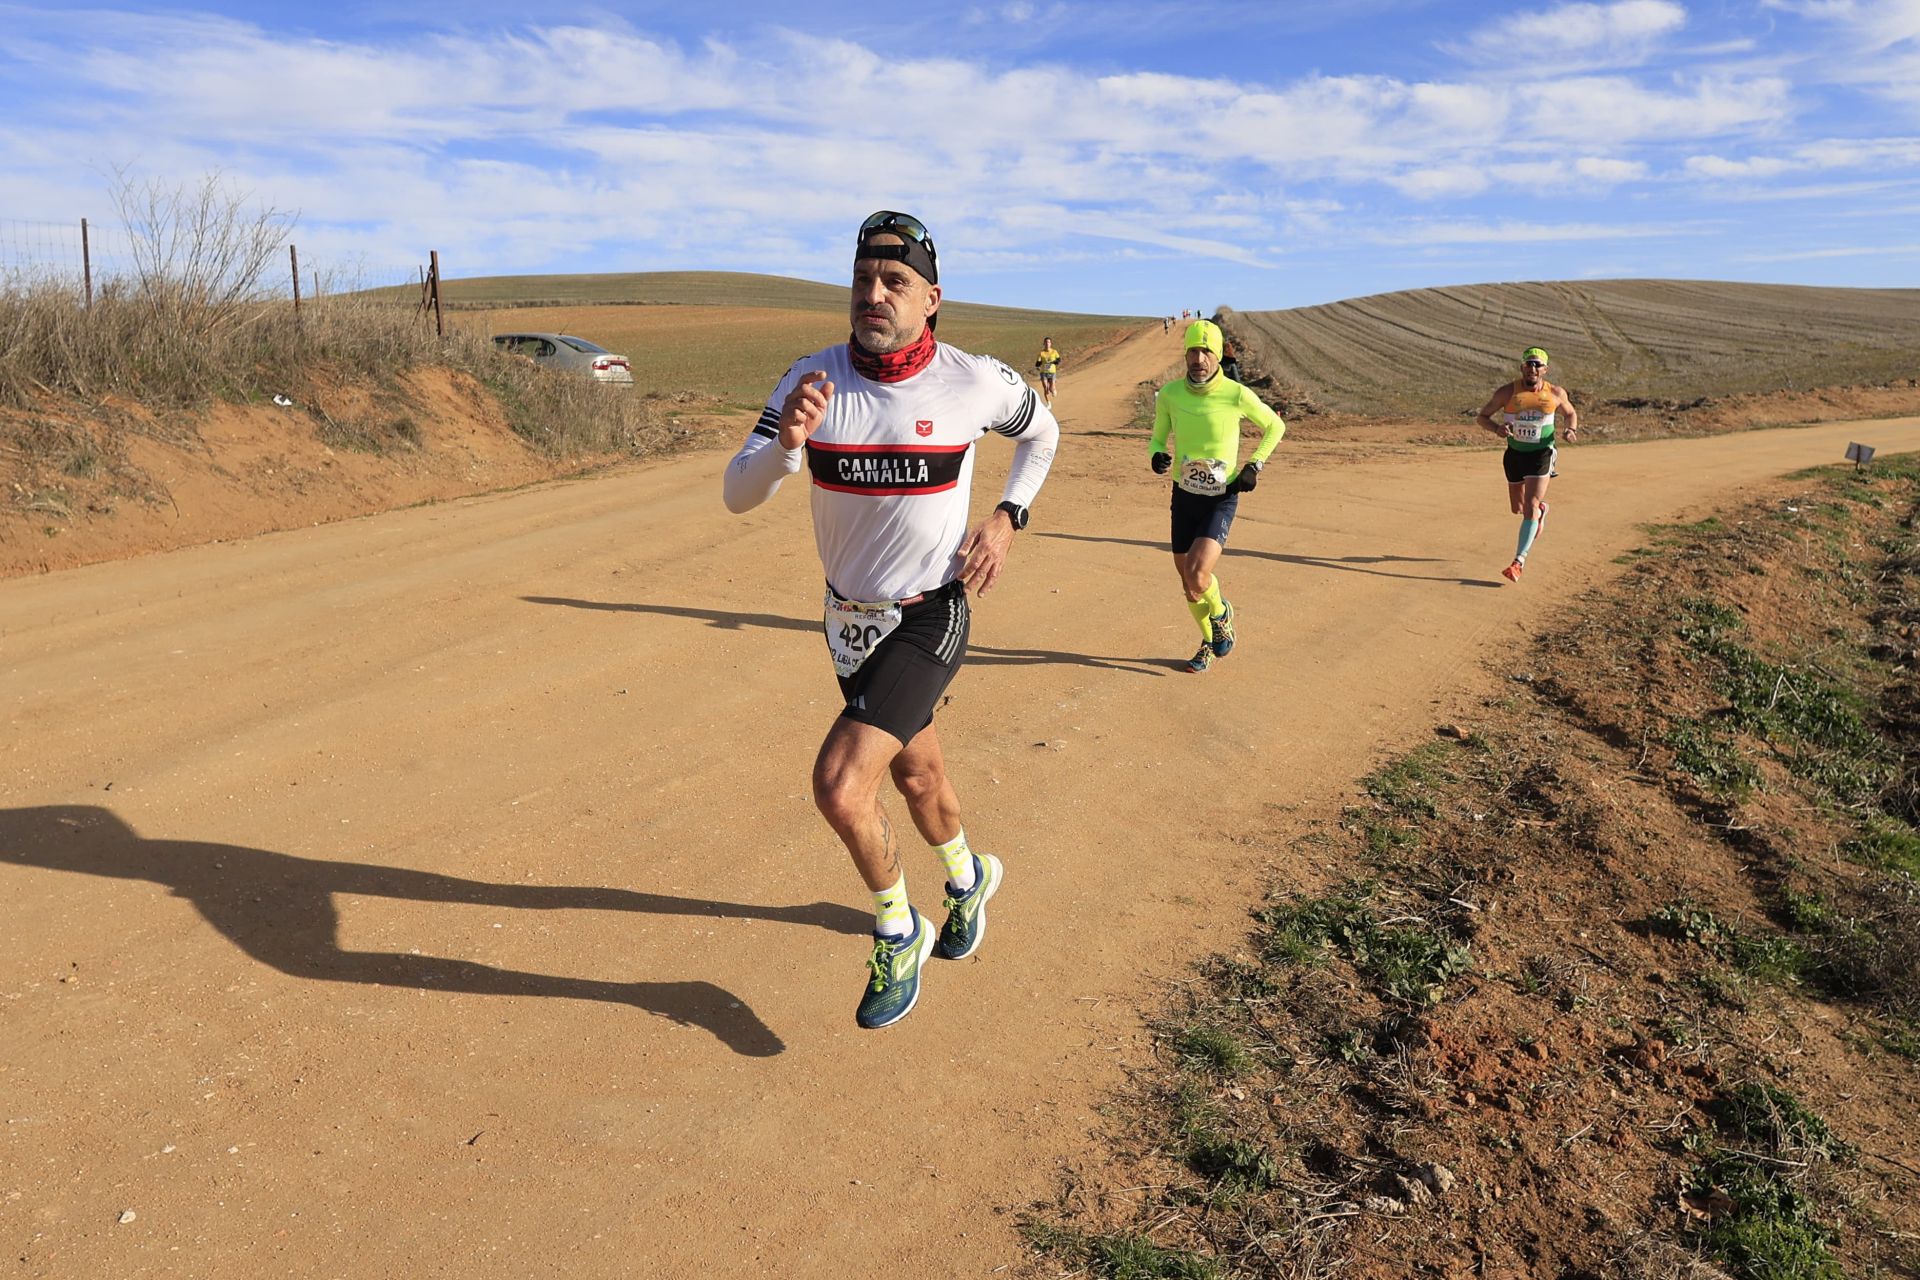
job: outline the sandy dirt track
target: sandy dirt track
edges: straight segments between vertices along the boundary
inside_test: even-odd
[[[1135,384],[1173,369],[1178,341],[1153,330],[1063,383],[1061,457],[1002,583],[976,608],[972,655],[939,719],[974,844],[1002,855],[1009,876],[979,956],[929,968],[920,1008],[885,1033],[853,1027],[870,919],[865,891],[807,797],[807,768],[838,703],[818,628],[819,573],[800,484],[744,518],[719,503],[720,452],[601,477],[0,584],[0,902],[0,1243],[6,1273],[37,1277],[504,1277],[980,1275],[1021,1267],[1014,1213],[1053,1192],[1060,1162],[1086,1157],[1102,1093],[1147,1052],[1138,1012],[1196,956],[1238,942],[1264,870],[1250,836],[1280,807],[1328,796],[1510,671],[1551,664],[1530,642],[1562,606],[1611,576],[1644,522],[1700,518],[1745,486],[1839,457],[1847,440],[1920,448],[1920,419],[1565,451],[1550,524],[1522,587],[1499,583],[1513,537],[1496,450],[1286,443],[1242,511],[1220,577],[1241,612],[1241,647],[1203,678],[1175,671],[1196,643],[1164,544],[1166,493],[1124,421]],[[938,863],[909,851],[914,902],[939,919]],[[992,506],[1011,450],[984,441],[976,510]]]

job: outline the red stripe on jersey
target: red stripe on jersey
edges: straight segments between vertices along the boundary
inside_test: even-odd
[[[930,487],[902,488],[872,488],[826,483],[816,478],[813,483],[818,487],[836,492],[855,493],[870,496],[882,496],[925,495],[948,491],[956,487],[958,479]]]

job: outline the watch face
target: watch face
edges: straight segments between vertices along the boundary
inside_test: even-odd
[[[998,504],[997,509],[1003,511],[1008,515],[1013,527],[1017,530],[1023,530],[1027,525],[1029,517],[1029,509],[1008,501]]]

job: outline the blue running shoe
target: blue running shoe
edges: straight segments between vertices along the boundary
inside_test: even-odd
[[[1185,669],[1192,673],[1202,673],[1209,669],[1215,659],[1215,654],[1210,641],[1202,643],[1194,656],[1186,662]]]
[[[876,1029],[890,1025],[905,1017],[918,1001],[921,965],[934,948],[936,940],[917,911],[910,907],[914,928],[908,936],[899,937],[876,934],[872,953],[868,962],[870,977],[856,1012],[856,1021],[861,1028]]]
[[[1234,618],[1234,609],[1231,603],[1223,600],[1223,607],[1221,612],[1210,619],[1211,641],[1214,656],[1223,658],[1230,653],[1235,643]]]
[[[956,960],[965,958],[977,950],[986,930],[986,904],[994,896],[1003,880],[1003,867],[994,855],[974,854],[975,883],[966,893],[956,893],[949,887],[945,903],[948,913],[933,953],[941,958]]]

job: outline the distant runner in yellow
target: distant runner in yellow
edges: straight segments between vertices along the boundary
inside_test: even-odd
[[[1508,444],[1502,459],[1512,512],[1522,517],[1514,558],[1501,576],[1517,584],[1524,570],[1526,559],[1543,528],[1549,509],[1544,497],[1550,480],[1556,474],[1557,438],[1563,425],[1566,440],[1578,440],[1578,414],[1566,390],[1546,379],[1549,357],[1546,350],[1535,345],[1522,352],[1522,377],[1495,390],[1477,417],[1478,426],[1504,438]]]
[[[1261,467],[1285,433],[1285,422],[1250,390],[1220,373],[1223,334],[1215,323],[1197,319],[1185,331],[1186,377],[1163,385],[1156,394],[1150,463],[1155,474],[1173,473],[1170,545],[1192,615],[1203,640],[1185,669],[1198,674],[1229,653],[1235,644],[1234,607],[1222,597],[1214,568],[1224,549],[1241,493],[1255,489]],[[1238,462],[1241,419],[1249,419],[1264,430],[1263,438],[1243,467]]]
[[[1033,364],[1040,375],[1042,400],[1050,408],[1055,398],[1057,372],[1063,356],[1053,346],[1051,336],[1046,336],[1043,340],[1043,346]]]

